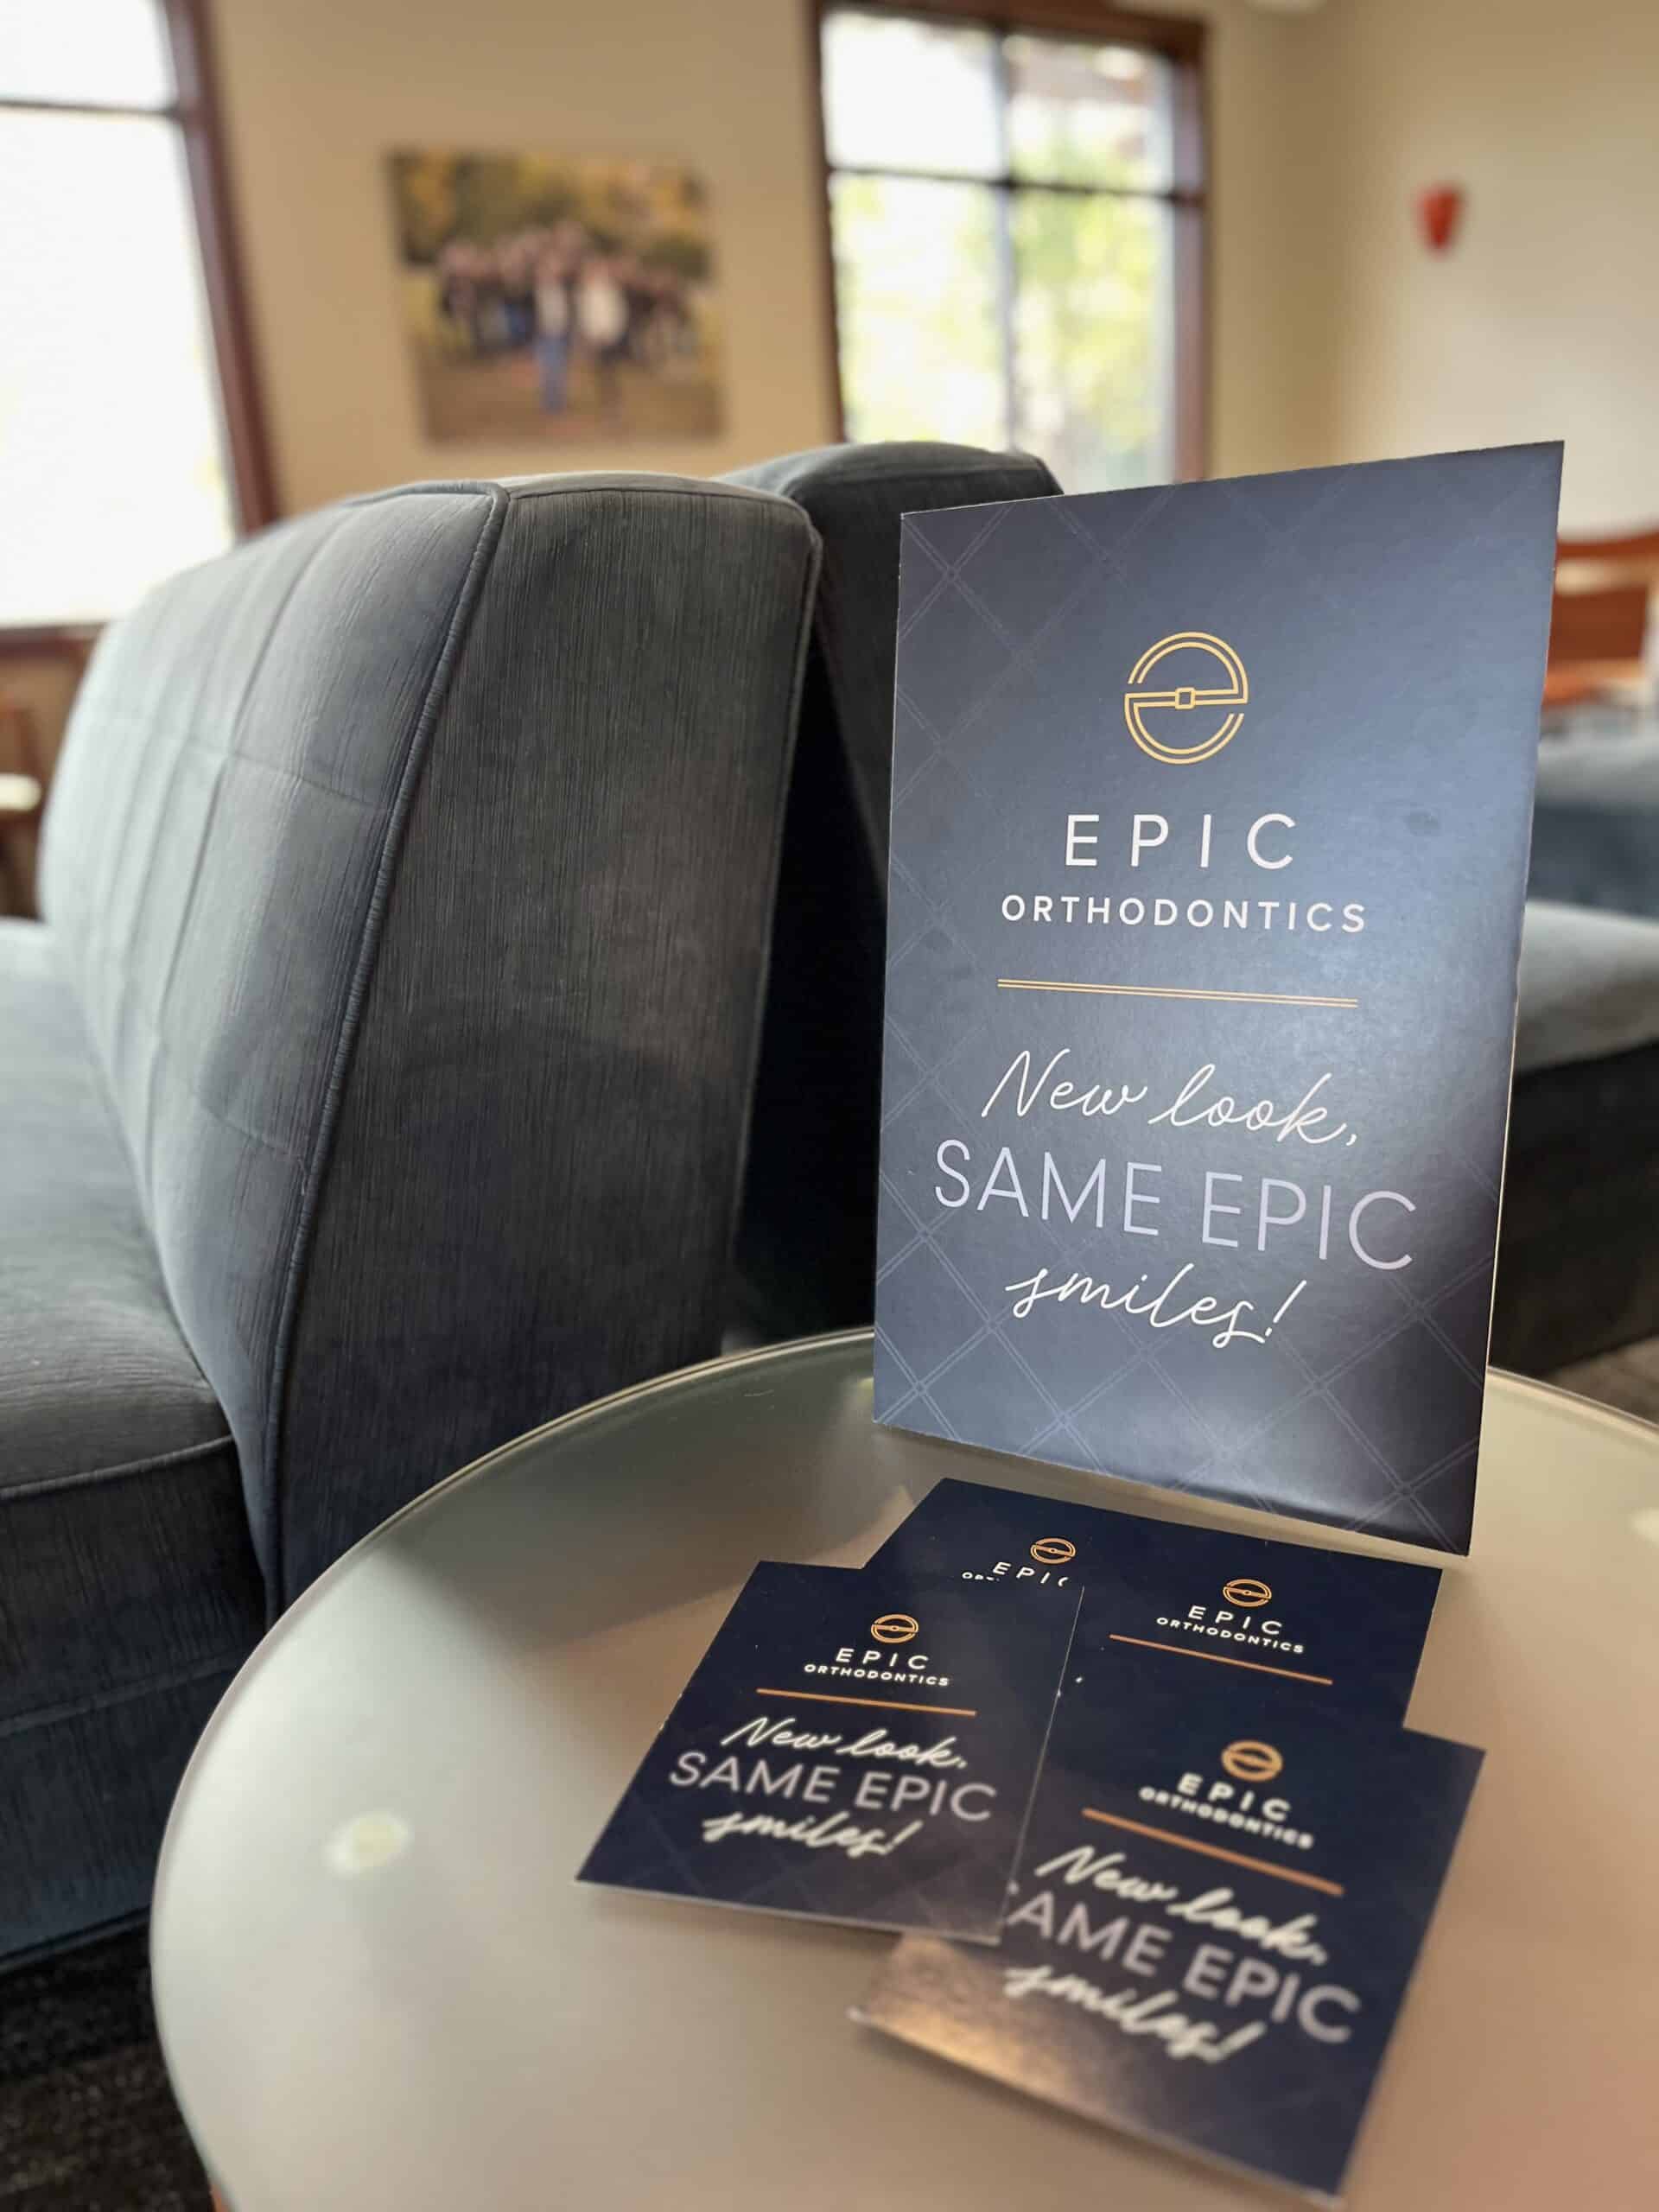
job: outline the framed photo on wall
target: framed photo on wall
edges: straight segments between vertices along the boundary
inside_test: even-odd
[[[712,224],[701,181],[683,167],[655,160],[402,149],[388,156],[399,265],[402,318],[414,364],[426,434],[435,441],[682,439],[715,435],[721,423],[721,378]]]

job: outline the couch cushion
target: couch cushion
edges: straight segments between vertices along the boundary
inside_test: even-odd
[[[90,1030],[168,1294],[238,1440],[250,1507],[257,1516],[271,1442],[271,1387],[300,1232],[363,944],[385,889],[400,783],[478,550],[499,524],[499,498],[483,489],[334,509],[287,524],[166,583],[104,635],[83,683],[54,781],[42,846],[41,900]]]
[[[168,1812],[193,1748],[233,1671],[228,1667],[150,1684],[141,1694],[63,1708],[4,1732],[0,1752],[0,1969],[10,1967],[19,1956],[71,1942],[106,1923],[125,1920],[148,1908]],[[131,2204],[123,2193],[98,2202]],[[65,2201],[54,2190],[44,2202]]]
[[[575,477],[412,487],[300,518],[162,587],[102,639],[78,702],[47,817],[42,893],[108,1084],[170,1300],[235,1435],[255,1544],[277,1605],[392,1509],[472,1456],[576,1402],[715,1349],[779,831],[817,547],[809,524],[782,499],[668,477]]]
[[[1540,750],[1529,880],[1533,897],[1630,916],[1659,914],[1659,721],[1620,707],[1592,706],[1573,711],[1570,734],[1546,738]]]
[[[842,754],[856,814],[885,904],[901,518],[903,514],[1058,494],[1060,487],[1045,464],[1031,456],[925,442],[839,445],[794,453],[733,472],[726,480],[785,496],[804,508],[823,542],[823,569],[815,611],[798,750],[805,756],[828,745]]]
[[[54,959],[50,931],[41,924],[0,921],[0,1055],[7,1070],[0,1102],[0,1493],[223,1448],[229,1441],[226,1421],[169,1307],[124,1147],[73,995]]]
[[[263,1599],[226,1422],[171,1313],[88,1040],[43,925],[0,922],[0,1731],[223,1670],[250,1649],[263,1624]]]
[[[1625,1052],[1659,1042],[1659,921],[1533,899],[1528,901],[1522,929],[1516,1063],[1516,1075]]]
[[[1529,900],[1523,924],[1516,1073],[1511,1107],[1491,1347],[1493,1363],[1535,1376],[1659,1331],[1659,923]]]
[[[794,454],[737,472],[732,480],[783,494],[801,505],[823,538],[823,557],[785,828],[751,1147],[739,1238],[738,1321],[756,1334],[776,1337],[868,1321],[873,1302],[874,1236],[900,525],[903,513],[1052,495],[1060,489],[1044,464],[1027,456],[920,442],[840,446]],[[969,547],[983,527],[982,518],[964,517]]]
[[[1493,1363],[1534,1376],[1548,1376],[1561,1366],[1659,1332],[1659,1046],[1650,1044],[1536,1068],[1516,1077],[1512,1099],[1491,1354]]]

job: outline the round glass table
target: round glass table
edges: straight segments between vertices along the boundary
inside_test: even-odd
[[[354,1549],[294,1607],[251,1658],[211,1722],[177,1797],[159,1872],[151,1938],[156,2007],[171,2077],[198,2146],[232,2212],[964,2212],[995,2206],[1196,2212],[1274,2202],[1274,2193],[1085,2124],[854,2026],[847,2018],[892,1940],[879,1934],[579,1887],[574,1872],[756,1560],[860,1563],[941,1474],[1404,1558],[1421,1554],[873,1427],[867,1333],[735,1357],[620,1395],[512,1443],[434,1490]],[[1564,2202],[1624,2212],[1659,2202],[1659,1431],[1532,1382],[1491,1378],[1473,1557],[1449,1562],[1409,1718],[1413,1725],[1488,1747],[1491,1757],[1350,2176],[1355,2212],[1557,2212]]]

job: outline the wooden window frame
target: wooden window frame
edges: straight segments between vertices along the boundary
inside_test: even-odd
[[[0,96],[0,111],[144,117],[173,122],[181,135],[213,353],[233,522],[243,535],[275,519],[280,512],[250,315],[239,259],[224,130],[216,86],[207,0],[153,0],[162,16],[175,86],[173,101],[153,108],[99,101]],[[0,628],[0,656],[82,655],[99,626],[66,624]]]
[[[823,209],[821,245],[830,356],[829,365],[836,436],[846,438],[830,188],[830,177],[823,81],[823,28],[825,16],[841,8],[953,22],[1002,35],[1046,34],[1139,47],[1160,56],[1171,67],[1173,177],[1169,189],[1157,194],[1172,209],[1173,378],[1172,460],[1178,480],[1197,479],[1206,474],[1210,443],[1209,303],[1210,281],[1206,25],[1199,20],[1090,4],[1090,0],[806,0],[817,160]]]

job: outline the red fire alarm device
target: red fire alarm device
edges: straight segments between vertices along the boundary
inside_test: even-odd
[[[1419,224],[1426,245],[1433,252],[1444,252],[1454,243],[1465,201],[1463,188],[1447,183],[1427,188],[1417,195],[1416,208]]]

